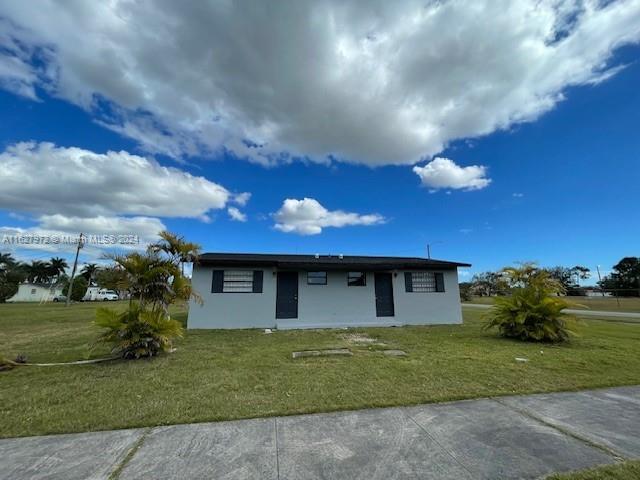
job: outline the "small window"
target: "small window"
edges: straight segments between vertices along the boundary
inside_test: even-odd
[[[34,295],[36,294],[36,289],[34,288],[35,289],[31,289],[31,294]]]
[[[407,292],[429,293],[440,292],[444,292],[444,277],[443,273],[437,272],[421,272],[405,272],[405,286]]]
[[[348,272],[348,286],[366,286],[366,276],[365,272]]]
[[[327,272],[317,271],[313,271],[315,272],[309,271],[311,272],[307,272],[307,284],[312,285],[327,285]]]
[[[247,293],[253,292],[253,271],[249,270],[224,270],[223,293],[230,293],[234,292]]]

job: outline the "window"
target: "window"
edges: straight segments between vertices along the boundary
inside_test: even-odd
[[[224,270],[223,287],[223,293],[240,292],[248,293],[253,291],[253,271],[229,270]]]
[[[309,271],[311,272],[307,272],[307,285],[327,285],[327,271],[321,272],[315,272]]]
[[[262,293],[263,279],[263,270],[213,270],[211,293]]]
[[[348,286],[366,286],[366,273],[364,272],[348,272]]]
[[[36,289],[34,288],[35,289],[31,289],[31,294],[34,295],[36,294]]]
[[[439,292],[444,292],[444,278],[443,273],[435,272],[417,271],[419,272],[405,272],[405,288],[406,292],[430,293]]]

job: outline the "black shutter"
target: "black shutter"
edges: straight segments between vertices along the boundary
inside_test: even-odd
[[[445,291],[444,284],[444,277],[443,273],[435,273],[436,291],[437,292],[443,292]]]
[[[405,272],[404,277],[405,275],[405,291],[407,292],[411,292],[413,291],[412,282],[412,273],[410,272]]]
[[[263,289],[263,271],[261,270],[256,270],[254,271],[253,272],[253,293],[262,293]]]
[[[213,270],[211,293],[223,293],[224,274],[224,270]]]

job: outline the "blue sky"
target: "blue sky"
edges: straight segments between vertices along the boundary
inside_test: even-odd
[[[605,53],[588,74],[577,73],[523,99],[534,106],[502,105],[500,87],[507,98],[514,89],[537,89],[521,78],[517,87],[501,86],[499,76],[487,79],[497,96],[477,101],[496,118],[481,117],[473,126],[464,125],[467,117],[440,114],[434,124],[443,130],[431,140],[417,134],[389,142],[383,138],[403,116],[389,111],[389,126],[378,118],[386,112],[353,102],[365,112],[355,117],[338,102],[332,110],[343,125],[334,132],[325,126],[333,121],[320,106],[302,101],[311,112],[295,112],[296,126],[283,121],[286,102],[271,104],[262,124],[255,113],[246,129],[241,117],[223,116],[215,109],[205,115],[218,130],[195,129],[191,112],[181,124],[174,113],[183,111],[185,104],[147,109],[142,101],[112,94],[97,81],[66,81],[64,74],[78,67],[63,58],[64,44],[54,46],[49,56],[40,53],[49,40],[37,37],[30,48],[5,45],[3,53],[22,62],[35,73],[30,77],[15,72],[0,91],[0,142],[7,171],[24,158],[25,150],[14,150],[17,143],[30,141],[28,179],[9,173],[0,187],[0,226],[4,235],[39,231],[72,232],[102,217],[97,233],[111,232],[103,225],[116,225],[119,233],[150,237],[148,230],[160,224],[201,244],[206,251],[325,253],[425,256],[430,242],[433,257],[473,263],[470,274],[529,259],[545,265],[601,265],[606,272],[620,257],[639,254],[640,220],[638,213],[640,126],[640,52],[634,30],[622,48],[605,48],[617,39],[601,39]],[[155,180],[114,175],[106,185],[98,183],[77,198],[59,199],[74,189],[88,186],[80,180],[60,177],[56,188],[45,181],[65,166],[72,147],[95,156],[117,151],[205,179],[227,191],[223,200],[216,200],[199,184],[135,208],[103,203],[94,190],[126,192],[122,184],[152,188]],[[435,158],[449,159],[454,176],[429,176],[424,185],[412,167],[425,168]],[[70,256],[70,250],[13,249],[20,258],[47,258],[53,255]],[[425,110],[411,121],[418,133],[421,120],[430,125],[428,94],[421,92],[423,102],[413,106]],[[4,12],[13,24],[38,31],[42,24],[22,25],[23,12]],[[106,157],[97,174],[121,168],[117,161]],[[144,217],[144,232],[133,231],[138,223],[123,223],[123,219]],[[56,65],[58,78],[47,78],[42,65]],[[93,261],[102,251],[90,248],[82,261]],[[176,91],[176,99],[198,100],[188,91]],[[31,181],[38,187],[37,201],[27,202],[23,196],[33,195]],[[53,144],[58,160],[53,161],[51,151],[40,147],[43,141]],[[235,80],[253,82],[252,88],[261,89],[262,81],[241,77]],[[244,221],[232,220],[227,209],[235,208]],[[558,58],[549,75],[561,68],[565,58]],[[450,94],[455,101],[467,92],[453,89]],[[550,105],[535,106],[541,96],[550,100]],[[241,192],[251,193],[249,201],[236,199]],[[207,105],[197,104],[198,122]],[[631,13],[637,16],[637,4],[627,2]],[[87,209],[76,208],[70,203],[81,203],[86,199]],[[88,92],[93,96],[89,104],[81,97]],[[219,80],[225,93],[232,89]],[[187,208],[203,201],[203,208]],[[472,177],[462,181],[455,173]],[[606,71],[608,78],[594,79]],[[398,93],[389,91],[385,101]],[[495,51],[497,60],[506,52]],[[11,30],[13,40],[21,34]],[[502,109],[509,109],[505,122]],[[185,205],[179,212],[172,206]],[[421,82],[430,82],[428,73]]]

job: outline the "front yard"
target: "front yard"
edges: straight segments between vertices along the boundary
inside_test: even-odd
[[[481,329],[481,312],[464,310],[465,325],[448,326],[276,332],[268,336],[261,331],[194,331],[178,342],[176,353],[149,361],[120,361],[81,366],[21,367],[0,374],[0,437],[8,437],[133,427],[412,404],[496,395],[581,389],[640,383],[639,325],[585,320],[579,327],[580,336],[567,346],[537,345],[506,340]],[[73,306],[24,304],[20,305],[0,305],[0,353],[10,358],[23,353],[33,362],[57,362],[104,356],[104,349],[88,353],[88,345],[96,338],[96,330],[91,325],[98,304],[78,304]],[[353,357],[291,358],[292,351],[347,347],[354,352]],[[380,352],[384,347],[406,350],[408,357],[387,357]],[[354,332],[387,346],[354,342]],[[176,317],[186,322],[186,311],[175,311]],[[528,362],[516,362],[515,357],[528,358]]]

